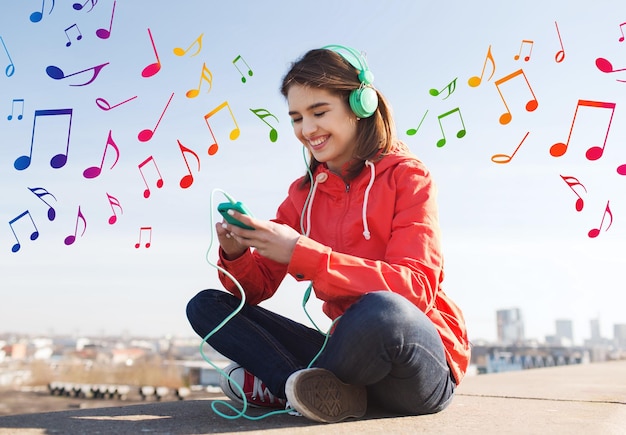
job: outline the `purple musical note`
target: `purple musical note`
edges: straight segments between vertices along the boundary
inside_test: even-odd
[[[70,84],[70,86],[85,86],[91,83],[96,79],[100,72],[109,62],[108,62],[80,71],[66,75],[58,66],[51,65],[46,68],[46,72],[48,76],[56,80],[60,80],[83,73],[89,71],[93,71],[93,75],[91,79],[84,83],[78,84]]]

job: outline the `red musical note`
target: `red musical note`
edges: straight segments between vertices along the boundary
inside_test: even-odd
[[[440,91],[436,89],[430,89],[429,91],[430,95],[434,96],[438,96],[445,90],[447,90],[447,95],[442,99],[444,100],[446,99],[455,91],[456,87],[456,82],[457,78],[456,78]]]
[[[620,175],[626,175],[626,164],[621,164],[617,169],[617,173]]]
[[[164,183],[161,174],[155,161],[152,155],[143,162],[138,165],[139,170],[142,177],[145,185],[146,185],[146,189],[145,189],[143,194],[144,198],[148,198],[150,196],[151,192],[143,172],[143,167],[149,163],[153,163],[155,168],[158,175],[158,180],[157,178],[156,185],[158,189],[162,188]]]
[[[32,157],[36,125],[37,118],[40,116],[50,116],[69,115],[69,119],[67,141],[66,149],[65,153],[58,154],[53,157],[50,162],[51,167],[57,169],[63,167],[67,161],[69,150],[72,117],[73,109],[55,109],[51,110],[36,110],[35,112],[33,124],[33,129],[31,138],[30,151],[29,155],[20,156],[15,160],[14,165],[15,169],[19,170],[23,170],[29,167],[32,161]]]
[[[153,130],[147,129],[142,130],[138,135],[138,139],[142,142],[146,142],[150,140],[160,123],[162,119],[164,114],[168,107],[174,95],[174,93],[172,93],[155,126]]]
[[[442,118],[446,117],[454,113],[458,113],[462,126],[458,131],[456,135],[459,139],[464,137],[466,133],[464,122],[459,108],[455,108],[443,114],[438,116],[438,120],[441,131],[443,137],[437,142],[436,147],[443,147],[446,143],[445,133],[441,122]]]
[[[501,115],[499,119],[500,124],[504,125],[509,123],[511,121],[512,117],[510,110],[502,93],[500,89],[500,85],[518,76],[523,76],[533,97],[532,99],[528,101],[525,107],[528,112],[536,110],[538,106],[538,102],[530,84],[525,74],[522,69],[520,69],[500,79],[495,81],[495,85],[502,100],[506,108],[506,112]]]
[[[161,67],[161,63],[158,54],[151,32],[148,27],[148,31],[150,39],[154,52],[156,58],[156,62],[149,65],[145,67],[142,71],[141,75],[145,78],[153,76],[160,71]]]
[[[528,55],[524,57],[524,61],[529,61],[532,54],[532,50],[534,45],[534,41],[532,40],[524,40],[526,39],[522,40],[520,48],[519,53],[514,56],[514,60],[519,60],[522,52],[522,50],[525,45],[529,45],[530,49]]]
[[[187,98],[194,98],[198,96],[202,85],[202,82],[205,81],[208,83],[208,88],[207,93],[210,92],[212,85],[212,78],[213,80],[212,72],[207,68],[206,63],[203,63],[201,75],[199,85],[197,89],[193,89],[189,90],[186,94]]]
[[[594,146],[590,147],[586,153],[587,160],[598,160],[603,154],[605,145],[607,141],[610,128],[616,105],[616,103],[583,100],[579,100],[575,110],[567,141],[566,143],[557,143],[551,146],[550,153],[553,157],[560,157],[566,153],[575,123],[578,110],[580,106],[595,108],[606,108],[611,109],[611,113],[602,147]]]
[[[209,118],[224,108],[228,108],[231,117],[233,121],[235,126],[230,133],[229,137],[231,140],[235,140],[239,137],[240,131],[238,125],[228,102],[225,101],[204,116],[204,118],[214,142],[208,147],[208,154],[213,155],[217,153],[219,147],[217,141],[209,123]]]
[[[626,24],[626,22],[622,23],[619,26],[621,34],[621,37],[619,37],[619,42],[624,42],[625,37],[624,35],[623,26],[625,26]]]
[[[112,132],[110,129],[108,136],[100,166],[93,166],[85,169],[83,173],[84,177],[89,179],[97,177],[101,174],[102,169],[106,155],[109,145],[115,152],[115,160],[110,168],[111,170],[115,166],[119,158],[120,154],[118,146],[115,143],[112,137]]]
[[[565,52],[563,44],[559,30],[557,22],[555,20],[555,25],[559,41],[561,48],[555,55],[555,60],[558,64],[559,63],[563,61],[565,57]]]
[[[177,47],[173,49],[173,53],[178,56],[184,56],[193,46],[197,44],[198,46],[197,51],[190,55],[190,57],[196,56],[201,50],[202,48],[202,40],[203,34],[204,33],[200,34],[198,38],[185,50],[179,47]]]
[[[22,213],[13,219],[9,221],[9,225],[11,229],[16,240],[16,243],[12,247],[12,252],[14,253],[20,250],[21,246],[13,225],[17,222],[23,217],[28,216],[33,227],[33,231],[30,236],[30,240],[34,241],[38,238],[39,234],[38,230],[32,217],[29,211],[27,210]]]
[[[510,156],[505,154],[496,154],[492,155],[491,159],[494,163],[501,164],[505,164],[510,162],[520,148],[523,143],[526,139],[529,134],[529,132],[527,132],[512,154]]]
[[[49,195],[56,201],[56,197],[49,192],[44,188],[40,187],[32,188],[28,187],[29,190],[38,197],[41,201],[45,203],[49,208],[47,213],[49,221],[53,221],[56,216],[56,212],[54,208],[47,202],[43,198],[44,196]]]
[[[102,98],[96,98],[95,102],[98,107],[105,111],[107,111],[117,107],[134,99],[138,97],[137,96],[133,96],[133,97],[112,106],[108,103],[108,101]]]
[[[123,210],[120,203],[118,199],[111,195],[107,193],[106,194],[113,213],[109,218],[107,222],[111,225],[115,224],[117,220],[117,215],[115,211],[114,206],[118,207],[120,209],[120,213],[124,214],[123,213]]]
[[[412,128],[407,130],[406,133],[408,135],[415,135],[421,126],[428,112],[428,110],[426,110],[417,127],[418,128],[412,129]]]
[[[9,121],[13,119],[14,114],[15,110],[15,104],[17,103],[21,105],[21,110],[20,114],[17,115],[17,119],[20,120],[23,118],[24,106],[24,99],[13,99],[12,102],[12,106],[11,113],[7,118]]]
[[[480,77],[476,76],[470,77],[468,80],[468,85],[472,87],[476,87],[480,85],[482,81],[485,72],[487,61],[490,61],[492,65],[492,70],[490,75],[487,81],[489,81],[493,77],[496,68],[495,61],[491,52],[491,44],[488,48],[488,51],[484,63]]]
[[[254,113],[260,120],[270,127],[269,137],[271,142],[276,142],[278,138],[278,133],[276,129],[265,120],[266,117],[270,117],[274,118],[278,122],[279,122],[275,115],[263,108],[255,109],[250,109],[250,111]]]
[[[249,77],[253,76],[253,72],[250,68],[246,61],[239,54],[232,62],[241,75],[241,81],[246,84],[246,79],[243,73],[239,68],[236,63],[240,60],[245,64],[248,70],[247,73]]]
[[[610,211],[609,201],[607,201],[607,204],[599,227],[597,228],[592,229],[588,232],[588,236],[591,238],[595,238],[599,235],[602,228],[605,217],[608,215],[610,220],[605,230],[606,233],[612,224],[613,217],[612,214],[611,209]]]
[[[145,248],[150,248],[151,244],[152,231],[152,227],[148,227],[140,227],[139,239],[137,243],[135,244],[135,248],[139,248],[141,246],[141,242],[142,234],[144,231],[148,233],[149,238],[148,242],[145,243]]]
[[[112,26],[114,15],[116,3],[116,0],[114,0],[113,5],[112,11],[109,28],[108,29],[100,28],[96,30],[96,36],[97,36],[102,39],[107,39],[111,36]]]
[[[0,35],[0,41],[2,44],[9,60],[9,66],[8,64],[5,70],[6,77],[10,77],[14,74],[15,70],[15,66],[12,60],[8,50],[6,46],[2,37]]]
[[[41,11],[37,11],[33,12],[30,16],[30,21],[34,23],[39,22],[42,20],[45,6],[45,0],[42,0],[42,7]],[[49,16],[54,8],[55,2],[56,1],[52,0],[52,5],[48,14],[49,14]]]
[[[76,240],[77,235],[78,231],[78,223],[80,219],[83,223],[83,229],[81,234],[81,238],[83,236],[86,230],[86,224],[87,226],[86,220],[81,210],[80,206],[79,205],[78,210],[76,222],[75,231],[73,235],[69,235],[65,238],[64,243],[69,246],[69,245],[73,244]]]
[[[189,173],[181,178],[180,183],[180,187],[184,189],[190,187],[193,183],[194,179],[190,168],[189,163],[184,153],[189,153],[194,156],[197,162],[198,170],[200,172],[200,160],[199,156],[195,152],[190,149],[186,147],[177,139],[178,144],[186,166]]]
[[[580,185],[587,194],[586,187],[576,178],[572,176],[566,176],[560,175],[563,180],[568,186],[575,194],[579,198],[576,200],[575,207],[576,211],[581,212],[584,207],[584,202],[582,198],[576,191],[574,188],[574,186]]]
[[[595,63],[596,63],[597,68],[601,71],[605,73],[613,73],[617,72],[626,71],[626,68],[616,69],[614,69],[611,63],[611,62],[606,59],[602,58],[597,58]],[[622,82],[626,82],[626,80],[622,80],[616,79],[616,81]]]
[[[71,39],[68,33],[68,30],[75,28],[78,34],[76,36],[76,40],[79,40],[79,42],[82,38],[82,34],[79,29],[77,25],[78,24],[74,24],[68,27],[64,30],[68,41],[66,44],[66,47],[68,47],[72,45]]]
[[[51,65],[46,68],[46,72],[48,76],[56,80],[60,80],[83,73],[89,71],[93,71],[93,75],[91,79],[84,83],[78,84],[70,84],[70,86],[85,86],[91,83],[96,79],[103,68],[109,64],[109,62],[108,62],[80,71],[66,75],[60,68],[53,65]]]

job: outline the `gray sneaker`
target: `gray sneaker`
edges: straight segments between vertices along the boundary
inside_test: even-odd
[[[335,423],[350,417],[358,418],[364,416],[367,408],[367,398],[365,386],[350,385],[343,383],[330,371],[320,368],[311,368],[297,371],[290,376],[286,383],[286,394],[288,402],[293,408],[307,418],[316,421],[330,423]]]

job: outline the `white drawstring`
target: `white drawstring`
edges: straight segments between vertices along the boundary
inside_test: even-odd
[[[306,215],[306,229],[302,228],[304,235],[308,237],[310,235],[311,227],[311,215],[312,205],[317,188],[319,182],[324,182],[327,178],[327,174],[323,173],[319,173],[316,177],[312,187],[308,199],[307,197],[307,201],[306,208],[307,206]]]
[[[373,184],[375,180],[375,168],[374,164],[370,161],[366,159],[365,165],[370,167],[370,180],[364,194],[362,213],[363,226],[364,228],[363,235],[366,240],[370,240],[371,236],[368,225],[367,218],[367,206],[369,197],[369,193]]]

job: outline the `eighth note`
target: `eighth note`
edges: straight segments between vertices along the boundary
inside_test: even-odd
[[[118,199],[111,195],[107,193],[106,194],[113,213],[109,218],[107,222],[111,225],[115,224],[117,220],[117,215],[115,211],[114,206],[118,207],[120,209],[120,213],[124,213],[120,203]]]
[[[530,46],[530,49],[528,55],[524,57],[524,61],[529,61],[531,56],[534,43],[534,41],[530,40],[522,40],[520,48],[519,53],[514,56],[514,60],[519,60],[524,46],[526,44]]]
[[[610,211],[609,201],[607,201],[607,204],[599,227],[597,228],[592,229],[588,232],[588,236],[591,238],[595,238],[599,235],[603,225],[605,217],[608,215],[610,220],[605,230],[606,233],[612,224],[613,218],[611,210]]]
[[[245,64],[248,70],[247,72],[248,76],[252,77],[253,76],[253,72],[247,63],[241,56],[242,55],[238,55],[232,62],[233,64],[237,69],[241,75],[241,81],[246,84],[246,79],[243,73],[239,68],[236,63],[240,60]]]
[[[144,198],[149,198],[151,193],[143,171],[145,165],[149,163],[153,163],[158,176],[156,183],[157,188],[162,188],[164,183],[162,176],[154,159],[152,155],[143,162],[138,165],[139,170],[143,180],[146,187],[143,194]]]
[[[109,64],[108,62],[80,71],[66,75],[58,66],[51,65],[46,68],[46,72],[49,77],[56,80],[60,80],[89,71],[93,71],[93,75],[91,79],[84,83],[80,84],[70,84],[70,86],[85,86],[93,82],[98,76],[100,72],[103,68]]]
[[[173,53],[178,56],[184,56],[193,46],[197,44],[198,46],[197,50],[192,54],[189,56],[191,57],[195,56],[201,51],[202,47],[202,40],[203,34],[204,33],[200,34],[198,38],[185,50],[179,47],[177,47],[173,49]]]
[[[521,75],[524,79],[528,87],[532,97],[525,105],[526,111],[530,112],[536,110],[538,106],[538,102],[536,97],[528,80],[523,70],[520,69],[500,79],[495,81],[495,85],[502,100],[506,109],[506,111],[500,116],[499,120],[500,124],[504,125],[509,123],[512,119],[512,115],[504,97],[499,87],[504,83],[512,79]]]
[[[179,184],[181,188],[185,189],[189,187],[193,184],[194,180],[191,169],[190,168],[189,163],[185,154],[186,153],[193,155],[197,162],[198,170],[200,172],[200,159],[198,155],[192,150],[186,147],[177,139],[178,144],[182,155],[186,165],[188,172],[188,174],[182,177]]]
[[[135,248],[139,248],[141,246],[141,242],[142,234],[145,232],[149,233],[148,234],[149,239],[148,240],[145,244],[145,248],[150,248],[151,244],[152,231],[152,227],[151,226],[149,227],[140,227],[139,239],[137,243],[135,244]]]
[[[76,40],[80,41],[82,38],[82,34],[79,29],[77,25],[78,24],[73,24],[73,25],[66,28],[65,31],[66,36],[68,40],[67,44],[66,42],[66,47],[70,47],[72,43],[70,37],[68,33],[68,30],[75,28],[77,33],[78,33],[76,36]]]
[[[20,250],[21,246],[19,239],[13,227],[13,225],[23,217],[28,216],[33,227],[33,231],[30,236],[30,240],[34,241],[38,238],[39,234],[38,230],[32,217],[29,211],[27,210],[22,213],[13,219],[9,221],[9,225],[11,229],[16,240],[16,243],[12,247],[12,252],[14,253]]]
[[[81,210],[80,206],[79,205],[78,210],[76,222],[75,231],[73,235],[69,235],[65,238],[64,243],[69,246],[70,245],[74,243],[76,239],[78,230],[78,224],[79,220],[82,220],[83,224],[83,230],[81,234],[81,238],[83,236],[86,230],[86,224],[87,226],[86,220]]]
[[[98,177],[101,173],[106,155],[109,145],[115,152],[115,159],[113,163],[110,168],[111,170],[116,165],[119,158],[120,154],[119,148],[113,140],[112,136],[112,132],[110,129],[108,136],[100,166],[93,166],[85,169],[83,173],[84,177],[89,179],[93,178]]]
[[[487,61],[490,61],[492,68],[491,74],[487,80],[488,82],[492,78],[495,72],[496,67],[495,65],[495,61],[491,52],[491,44],[488,48],[488,51],[484,63],[480,77],[476,76],[470,77],[468,80],[468,85],[472,87],[476,87],[480,85],[482,81],[487,63]]]
[[[14,114],[15,110],[15,104],[18,103],[21,105],[21,110],[19,114],[17,115],[17,119],[20,120],[23,118],[24,106],[24,99],[13,99],[12,102],[12,106],[11,113],[7,118],[9,121],[13,119]]]
[[[234,124],[234,128],[231,131],[229,136],[230,140],[236,140],[240,134],[240,130],[237,123],[231,108],[230,108],[229,102],[225,101],[219,105],[211,111],[207,113],[204,117],[205,121],[206,122],[214,142],[208,147],[208,154],[213,155],[217,153],[219,147],[215,136],[213,132],[209,123],[209,118],[210,118],[225,107],[228,108],[231,117]]]
[[[459,139],[464,137],[466,133],[464,122],[459,107],[451,110],[443,114],[438,116],[438,120],[441,131],[443,137],[437,142],[436,146],[440,148],[446,144],[445,132],[441,122],[442,118],[443,118],[455,113],[458,113],[462,126],[458,131],[456,135]]]

